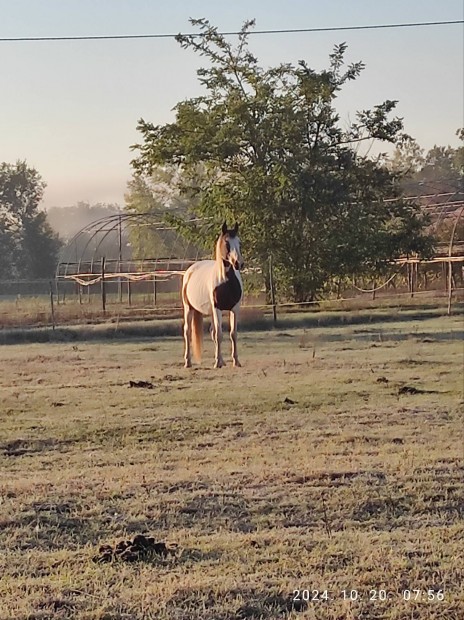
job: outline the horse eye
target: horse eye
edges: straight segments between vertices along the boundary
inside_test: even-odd
[[[230,245],[229,241],[226,241],[226,248],[229,253],[230,251]]]

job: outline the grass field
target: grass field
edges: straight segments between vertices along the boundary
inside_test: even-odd
[[[243,368],[212,370],[212,344],[207,342],[203,366],[186,371],[182,366],[182,339],[169,338],[7,345],[0,347],[0,619],[135,619],[214,620],[288,618],[375,620],[462,620],[464,616],[464,491],[462,391],[463,370],[462,316],[408,320],[399,313],[396,320],[298,329],[284,326],[269,332],[244,332],[238,337]],[[132,538],[141,533],[168,544],[168,556],[150,553],[129,562],[117,556],[105,563],[98,548]],[[148,381],[146,388],[130,387],[130,381]]]

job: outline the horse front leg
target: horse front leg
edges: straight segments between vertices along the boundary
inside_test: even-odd
[[[220,309],[214,308],[213,313],[213,331],[212,335],[215,346],[215,359],[214,368],[221,368],[224,364],[221,351],[222,335],[222,313]]]
[[[230,311],[229,319],[230,323],[230,337],[232,348],[232,358],[234,367],[240,367],[241,365],[238,358],[237,343],[237,333],[238,313],[238,309]]]
[[[184,306],[184,343],[185,347],[184,352],[184,358],[185,362],[184,367],[189,369],[192,365],[191,358],[191,346],[192,324],[194,310],[189,306]]]

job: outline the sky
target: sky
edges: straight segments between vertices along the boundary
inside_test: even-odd
[[[175,103],[201,94],[195,71],[205,62],[190,50],[183,50],[173,38],[106,41],[0,42],[0,162],[13,163],[22,159],[38,170],[47,185],[43,207],[68,206],[83,201],[92,204],[100,202],[124,204],[124,194],[132,174],[130,162],[135,156],[129,147],[141,139],[135,128],[140,117],[157,125],[173,122]],[[264,67],[303,59],[315,70],[325,69],[334,44],[347,42],[347,62],[364,61],[366,68],[358,79],[345,87],[336,105],[343,123],[354,119],[357,110],[367,109],[388,99],[398,100],[396,114],[404,118],[405,129],[426,151],[436,144],[459,146],[456,130],[464,125],[463,76],[463,28],[463,24],[377,30],[261,35],[251,37],[250,48]],[[390,0],[384,3],[373,0],[228,0],[188,0],[0,0],[0,38],[27,37],[141,34],[192,32],[188,19],[204,17],[223,31],[237,31],[246,19],[256,18],[256,30],[337,27],[418,22],[463,20],[463,0]]]

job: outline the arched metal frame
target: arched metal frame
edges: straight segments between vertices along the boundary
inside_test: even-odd
[[[158,214],[144,213],[120,213],[101,218],[84,227],[74,235],[62,250],[56,270],[56,280],[73,279],[83,285],[87,284],[86,280],[93,280],[100,275],[95,269],[96,258],[103,243],[111,236],[116,236],[114,246],[118,256],[104,257],[107,268],[114,268],[106,273],[106,278],[117,277],[130,279],[130,275],[139,276],[148,271],[154,278],[158,277],[156,272],[160,271],[160,277],[165,278],[180,273],[179,264],[183,267],[204,257],[204,253],[199,249],[184,241],[179,233],[172,227],[163,222]],[[163,231],[175,232],[176,238],[176,247],[181,240],[185,248],[183,256],[155,256],[150,258],[146,257],[142,259],[123,258],[122,243],[123,234],[132,226],[148,226],[163,236]],[[91,243],[96,243],[91,258],[84,258]],[[83,237],[88,237],[83,247],[79,251],[79,258],[77,250],[79,242]],[[162,271],[157,269],[157,263],[163,263],[164,267]],[[121,270],[123,263],[132,269]],[[192,224],[202,221],[197,219],[191,219]]]
[[[172,290],[172,286],[157,284],[180,278],[191,263],[205,257],[205,253],[184,239],[174,227],[167,225],[159,214],[147,213],[119,213],[98,219],[79,230],[61,252],[55,275],[55,291],[58,302],[65,299],[70,283],[76,286],[76,292],[81,304],[83,289],[87,290],[89,302],[93,285],[99,285],[103,310],[106,309],[107,283],[117,283],[117,296],[120,304],[123,300],[123,284],[127,291],[127,303],[132,306],[133,288],[131,284],[144,281],[152,283],[153,307],[158,306],[160,292]],[[158,255],[136,259],[124,256],[123,241],[130,227],[148,226],[160,236],[164,249],[168,248],[167,256]],[[102,246],[108,238],[112,240],[110,256],[105,256]],[[207,220],[191,219],[186,223],[194,225]],[[146,287],[142,287],[145,300],[147,291]]]

